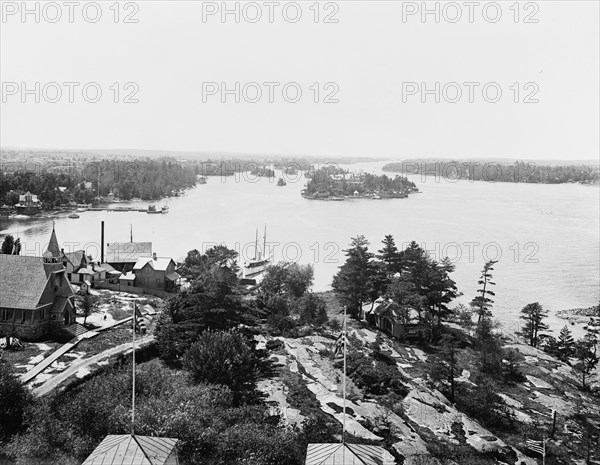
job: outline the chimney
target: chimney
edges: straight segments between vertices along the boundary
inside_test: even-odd
[[[153,254],[153,260],[156,261],[157,260],[157,256],[155,252]]]
[[[101,221],[101,248],[100,263],[104,263],[104,221]]]

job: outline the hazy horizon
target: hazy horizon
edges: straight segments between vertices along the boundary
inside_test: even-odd
[[[230,2],[228,8],[238,8],[240,15],[210,13],[210,8],[221,8],[218,2],[120,2],[118,19],[109,4],[101,4],[101,19],[92,23],[76,11],[71,23],[65,8],[59,21],[51,22],[54,9],[40,10],[40,18],[3,11],[0,46],[2,101],[0,112],[0,141],[6,147],[59,147],[39,150],[149,150],[175,152],[275,154],[321,158],[459,158],[549,160],[592,160],[599,155],[599,2],[555,1],[521,2],[517,12],[507,3],[500,4],[499,21],[491,21],[492,10],[475,12],[471,23],[465,8],[459,21],[452,23],[451,10],[429,1],[428,7],[439,6],[439,17],[407,13],[406,5],[422,2],[344,2],[301,3],[301,19],[294,23],[279,10],[270,23],[265,9],[260,20],[254,23],[248,3]],[[292,104],[294,89],[300,89],[299,100]],[[100,92],[97,103],[92,97],[97,88]],[[260,101],[251,102],[260,91]],[[82,89],[89,84],[87,98]]]

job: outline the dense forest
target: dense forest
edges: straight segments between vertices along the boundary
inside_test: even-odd
[[[15,205],[19,200],[19,195],[28,191],[38,196],[43,208],[50,209],[70,202],[83,203],[92,203],[98,196],[103,197],[111,193],[124,200],[139,198],[146,200],[157,199],[171,195],[176,191],[194,186],[197,180],[194,171],[187,170],[173,160],[156,160],[138,160],[131,162],[127,161],[107,160],[85,164],[80,173],[74,171],[69,173],[54,173],[31,171],[0,173],[0,202],[9,206]],[[86,181],[91,182],[91,189],[85,186]]]
[[[600,171],[597,166],[581,165],[556,166],[540,165],[531,162],[501,163],[484,163],[461,161],[454,160],[445,162],[424,162],[416,160],[412,161],[391,163],[384,165],[383,170],[389,172],[394,172],[406,174],[420,174],[426,176],[435,176],[450,179],[460,179],[477,181],[538,183],[553,184],[574,182],[583,183],[597,183],[600,178]]]

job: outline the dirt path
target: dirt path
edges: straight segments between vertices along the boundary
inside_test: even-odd
[[[64,371],[53,376],[45,382],[33,390],[34,394],[38,396],[44,395],[54,389],[63,382],[76,374],[79,370],[86,369],[99,362],[114,355],[131,351],[132,345],[131,343],[125,343],[104,351],[89,358],[78,360],[73,363]],[[155,340],[155,336],[151,335],[150,336],[146,336],[136,341],[136,349]]]

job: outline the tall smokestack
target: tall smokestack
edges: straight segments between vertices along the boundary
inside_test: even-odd
[[[101,252],[100,250],[101,255],[100,259],[100,263],[104,263],[104,221],[101,221]]]

